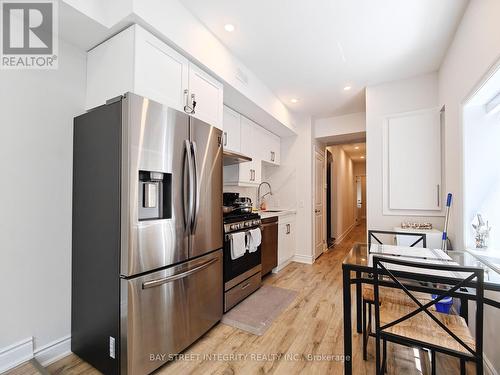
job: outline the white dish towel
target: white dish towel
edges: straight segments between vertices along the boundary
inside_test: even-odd
[[[258,247],[261,243],[261,232],[260,228],[256,228],[249,231],[249,234],[248,249],[250,253],[257,251]]]
[[[231,259],[234,260],[244,255],[246,251],[246,245],[245,241],[246,237],[246,233],[244,232],[238,232],[236,233],[232,233],[231,235],[231,239],[230,243],[231,247]]]

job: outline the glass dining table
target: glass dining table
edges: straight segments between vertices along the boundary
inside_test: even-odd
[[[344,335],[344,373],[348,375],[352,374],[352,323],[351,312],[352,308],[351,291],[351,285],[355,283],[356,328],[358,333],[362,333],[362,284],[373,284],[373,280],[368,276],[373,269],[370,260],[370,254],[368,244],[360,243],[356,243],[347,255],[342,263],[343,277],[343,313]],[[491,291],[500,292],[500,257],[497,258],[486,253],[477,252],[466,250],[451,250],[446,253],[454,264],[467,267],[480,268],[484,269],[484,289]],[[460,313],[467,321],[468,315],[468,303],[462,300]],[[484,303],[500,309],[500,302],[489,298],[484,298]],[[414,256],[416,251],[418,255],[418,248],[412,248],[413,255],[409,257],[401,256],[401,259],[419,261],[418,256]],[[392,248],[397,249],[396,245]],[[422,249],[422,251],[430,249]]]

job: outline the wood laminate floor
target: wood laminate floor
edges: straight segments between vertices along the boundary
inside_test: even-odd
[[[263,283],[298,291],[298,295],[294,302],[277,318],[269,329],[263,336],[256,336],[220,323],[184,352],[188,358],[175,360],[155,371],[156,375],[185,374],[343,374],[343,363],[336,358],[343,353],[342,304],[342,279],[341,262],[354,243],[366,241],[366,225],[357,225],[342,243],[321,255],[313,265],[291,263],[280,272],[266,277]],[[388,374],[430,374],[429,363],[426,353],[416,350],[389,344]],[[100,373],[74,355],[70,355],[48,366],[48,371],[53,374],[75,375],[79,374],[92,375]],[[361,335],[353,334],[353,374],[375,374],[373,355],[374,347],[373,338],[370,343],[369,361],[363,361],[361,350]],[[438,375],[451,375],[459,373],[457,360],[444,356],[438,356]],[[8,373],[10,375],[26,375],[35,373],[28,363],[20,366]]]

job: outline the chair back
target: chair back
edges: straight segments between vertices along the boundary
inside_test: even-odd
[[[374,256],[373,261],[375,316],[376,334],[378,338],[389,337],[395,338],[393,333],[387,333],[388,329],[409,319],[419,314],[427,314],[431,319],[468,352],[467,354],[477,359],[482,357],[483,327],[484,295],[484,272],[482,268],[465,267],[441,263],[422,263],[386,257]],[[470,298],[476,301],[475,334],[475,349],[472,348],[446,326],[429,309],[446,297],[461,298],[467,302]],[[418,306],[412,311],[390,322],[385,322],[381,327],[380,318],[380,286],[387,286],[401,290]],[[429,302],[423,303],[415,296],[416,292],[435,294],[435,298]],[[454,354],[461,355],[458,351]]]
[[[399,236],[406,236],[417,237],[415,241],[409,246],[414,248],[417,244],[421,243],[423,248],[427,248],[427,241],[425,233],[403,232],[392,231],[378,230],[368,230],[368,245],[370,250],[373,239],[377,243],[381,245],[385,244],[392,245],[392,243],[385,243],[381,240],[382,236],[380,235],[384,235]]]

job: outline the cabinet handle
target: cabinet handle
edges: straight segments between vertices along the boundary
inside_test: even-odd
[[[196,102],[194,100],[194,94],[191,95],[192,101],[192,106],[189,105],[189,92],[186,88],[184,91],[185,101],[184,111],[189,114],[194,114],[195,112],[194,107],[196,106]]]
[[[195,114],[195,110],[197,103],[195,98],[195,94],[193,94],[195,93],[191,94],[192,106],[192,112],[190,113]]]
[[[255,181],[255,170],[252,169],[252,181]]]
[[[437,207],[440,207],[440,184],[437,184]]]
[[[286,234],[290,234],[291,230],[290,229],[290,224],[286,224]]]
[[[226,146],[227,146],[227,137],[228,139],[227,134],[227,132],[225,132],[223,133],[224,137],[224,141],[223,145]]]

